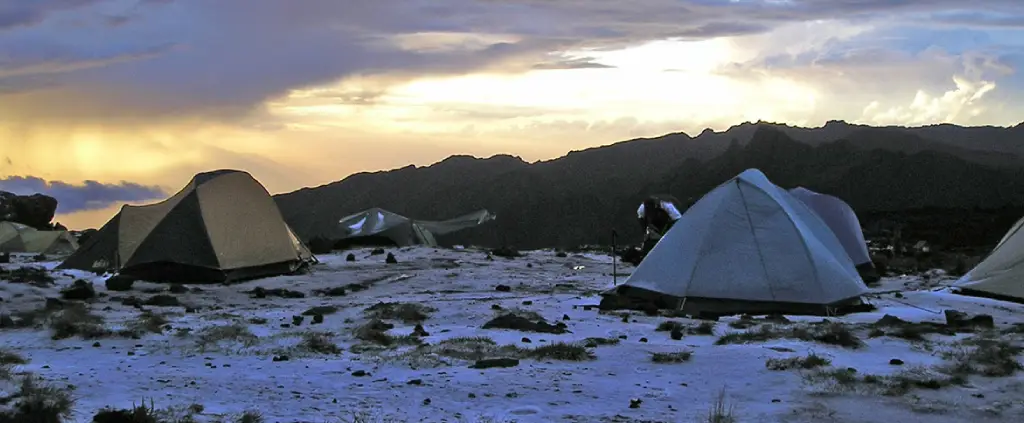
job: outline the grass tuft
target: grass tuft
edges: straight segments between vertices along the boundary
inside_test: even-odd
[[[652,353],[651,361],[655,363],[680,363],[689,361],[692,356],[692,351],[688,351],[684,350],[684,351],[665,353]]]
[[[812,353],[804,357],[771,358],[766,361],[766,366],[769,370],[780,371],[792,369],[802,369],[806,370],[831,365],[831,360]]]
[[[419,323],[428,319],[430,314],[438,310],[432,307],[413,303],[403,303],[395,302],[387,303],[381,302],[365,309],[365,313],[372,318],[383,320],[399,320],[406,323]]]

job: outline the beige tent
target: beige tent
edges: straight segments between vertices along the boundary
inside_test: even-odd
[[[67,259],[59,268],[114,271],[138,279],[160,281],[205,282],[230,281],[290,273],[315,259],[283,220],[276,204],[263,186],[245,171],[219,170],[196,175],[183,190],[163,202],[144,206],[124,206],[119,213],[84,244],[77,253]]]
[[[66,231],[41,231],[23,224],[5,221],[0,223],[0,253],[67,254],[73,253],[78,247],[78,243],[72,235]]]
[[[964,294],[1004,299],[1020,302],[1024,302],[1024,218],[1018,220],[986,258],[953,285]]]

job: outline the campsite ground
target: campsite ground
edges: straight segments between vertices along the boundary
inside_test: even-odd
[[[0,282],[0,311],[13,315],[15,324],[35,310],[37,326],[0,329],[0,379],[5,352],[25,357],[27,364],[7,364],[9,378],[31,372],[58,387],[74,386],[75,422],[88,422],[101,407],[128,408],[143,401],[202,422],[227,421],[248,410],[258,410],[268,422],[484,421],[553,422],[704,422],[721,393],[736,422],[971,422],[1024,421],[1024,381],[1014,346],[1024,345],[1024,306],[936,291],[948,278],[887,278],[869,299],[879,310],[832,319],[833,324],[820,324],[821,318],[789,317],[790,322],[775,323],[724,318],[716,322],[597,310],[598,292],[611,283],[611,257],[598,254],[557,255],[552,251],[533,251],[513,259],[493,257],[477,250],[396,249],[399,264],[384,264],[384,256],[356,250],[356,262],[346,262],[343,255],[325,255],[312,274],[272,278],[231,285],[190,285],[188,292],[170,293],[166,285],[136,283],[128,292],[108,291],[101,277],[77,272],[54,272],[55,285]],[[906,324],[872,325],[887,313],[911,322],[944,322],[944,309],[993,315],[997,329],[950,334],[942,325]],[[565,324],[566,334],[481,327],[498,316],[510,313]],[[72,300],[43,312],[47,299],[79,278],[92,282],[98,295],[79,309]],[[515,367],[471,368],[477,358],[519,358]],[[292,318],[318,306],[324,322],[315,325],[310,314],[297,326]],[[301,298],[278,298],[276,287],[304,294]],[[8,396],[17,386],[0,383],[0,397]],[[395,326],[390,329],[369,325],[375,317]],[[54,262],[5,265],[55,267]],[[418,320],[426,334],[410,336]],[[265,299],[245,292],[262,287]],[[399,303],[370,309],[380,302]],[[631,398],[643,401],[631,409]]]

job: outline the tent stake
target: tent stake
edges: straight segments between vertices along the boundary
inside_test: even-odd
[[[613,229],[612,232],[612,247],[613,269],[613,286],[617,286],[617,244],[616,246],[617,231]]]

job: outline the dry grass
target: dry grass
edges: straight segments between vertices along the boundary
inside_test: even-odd
[[[70,338],[75,336],[79,336],[84,339],[97,339],[112,336],[113,332],[105,327],[102,316],[94,314],[85,306],[81,304],[65,304],[63,309],[54,313],[49,316],[49,327],[51,331],[52,339],[57,340]]]
[[[201,352],[216,350],[228,343],[232,343],[239,344],[245,348],[254,346],[259,342],[259,338],[251,332],[247,325],[238,322],[228,325],[206,327],[197,333],[196,345]]]
[[[534,311],[517,308],[510,308],[504,309],[495,310],[495,314],[500,315],[506,315],[510,314],[516,316],[532,321],[545,321],[544,317],[539,313]]]
[[[726,392],[724,388],[718,392],[718,394],[714,403],[702,420],[702,423],[735,423],[737,420],[734,413],[734,408],[732,405],[728,405],[726,399]]]
[[[680,363],[689,361],[692,356],[692,351],[684,350],[684,351],[661,353],[652,353],[651,357],[651,361],[655,363]]]
[[[399,320],[406,323],[419,323],[428,319],[430,314],[437,311],[436,308],[420,304],[410,303],[398,303],[400,302],[386,303],[382,302],[367,308],[364,312],[371,318],[383,320]]]
[[[327,332],[315,332],[311,331],[303,334],[302,340],[299,344],[299,348],[310,352],[322,354],[329,354],[333,355],[342,353],[342,349],[336,345],[333,340],[334,334]]]
[[[963,341],[960,348],[944,354],[944,358],[950,361],[950,365],[943,370],[949,374],[963,377],[974,374],[992,377],[1005,377],[1014,375],[1017,371],[1024,370],[1024,366],[1018,361],[1017,357],[1024,349],[1014,344],[1008,340],[991,338],[980,336]]]
[[[25,376],[21,381],[17,391],[10,394],[5,400],[9,401],[4,410],[0,412],[0,423],[59,423],[71,418],[74,406],[74,400],[69,390],[57,388],[31,376]]]
[[[546,359],[568,361],[585,361],[595,359],[595,355],[582,344],[578,343],[572,343],[558,342],[538,347],[530,350],[526,350],[526,356],[535,359]]]
[[[831,365],[831,360],[812,353],[804,357],[771,358],[766,361],[766,366],[769,370],[780,371],[792,369],[802,369],[806,370]]]
[[[195,417],[204,411],[204,407],[199,404],[192,404],[185,406],[177,406],[160,409],[156,408],[151,399],[147,407],[145,399],[138,405],[134,405],[129,409],[118,409],[111,407],[106,407],[95,414],[92,421],[101,422],[156,423],[198,423],[201,421]]]
[[[801,326],[786,327],[772,324],[766,324],[747,331],[729,333],[719,338],[715,343],[716,345],[739,344],[753,342],[763,342],[775,339],[796,339],[804,341],[835,345],[855,349],[862,347],[863,343],[845,324],[834,322],[826,322],[826,323]]]
[[[582,343],[589,348],[593,348],[599,346],[615,345],[620,344],[621,340],[617,338],[591,337],[587,337]]]
[[[853,369],[848,368],[844,369],[835,368],[819,369],[804,373],[804,381],[809,384],[823,387],[826,391],[840,393],[851,392],[870,393],[891,396],[900,396],[905,395],[915,389],[924,389],[935,390],[950,386],[964,384],[966,380],[958,376],[950,376],[925,367],[913,367],[893,375],[882,376],[878,375],[860,375]]]
[[[28,362],[24,357],[12,351],[0,349],[0,366],[12,365],[25,364]]]

